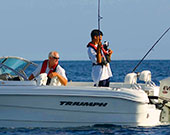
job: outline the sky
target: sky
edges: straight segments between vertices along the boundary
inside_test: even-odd
[[[92,30],[97,28],[97,12],[98,0],[0,0],[0,56],[17,56],[32,60],[43,60],[47,58],[50,51],[55,51],[59,52],[61,60],[88,60],[87,49],[86,45],[91,41],[90,34]],[[170,26],[170,0],[101,0],[101,15],[103,18],[101,21],[101,29],[103,33],[103,41],[109,41],[110,45],[109,47],[113,50],[112,60],[140,60],[158,39]],[[170,60],[170,30],[160,41],[145,59]]]

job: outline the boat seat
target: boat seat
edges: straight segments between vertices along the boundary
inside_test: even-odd
[[[127,84],[136,84],[137,82],[137,74],[135,73],[129,73],[125,76],[124,83]]]
[[[145,70],[141,72],[139,76],[139,80],[144,81],[146,83],[147,82],[151,82],[151,72],[149,70]]]

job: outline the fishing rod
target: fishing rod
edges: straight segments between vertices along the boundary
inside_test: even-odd
[[[98,0],[98,30],[100,30],[100,21],[103,17],[100,16],[100,0]]]
[[[150,49],[144,56],[136,66],[133,70],[132,72],[134,72],[141,63],[149,53],[157,44],[165,34],[169,31],[170,27],[160,36],[160,37],[153,45]]]

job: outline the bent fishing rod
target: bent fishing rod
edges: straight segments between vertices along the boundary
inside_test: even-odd
[[[150,52],[157,44],[169,30],[170,28],[170,26],[160,37],[153,45],[149,50],[139,62],[133,70],[132,72],[136,72],[135,71],[137,68],[142,62],[145,58]]]

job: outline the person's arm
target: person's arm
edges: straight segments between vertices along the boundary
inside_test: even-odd
[[[35,78],[33,74],[32,73],[28,79],[31,80]]]
[[[102,43],[100,41],[97,47],[97,63],[101,63],[102,62],[102,58],[101,49]]]
[[[51,78],[56,77],[58,77],[59,80],[62,85],[66,86],[67,84],[67,79],[62,76],[58,73],[57,72],[53,72],[49,74],[50,79]]]
[[[28,79],[31,80],[38,76],[40,73],[42,65],[42,64],[43,63],[39,64],[35,71],[33,71],[31,75],[30,75]]]

